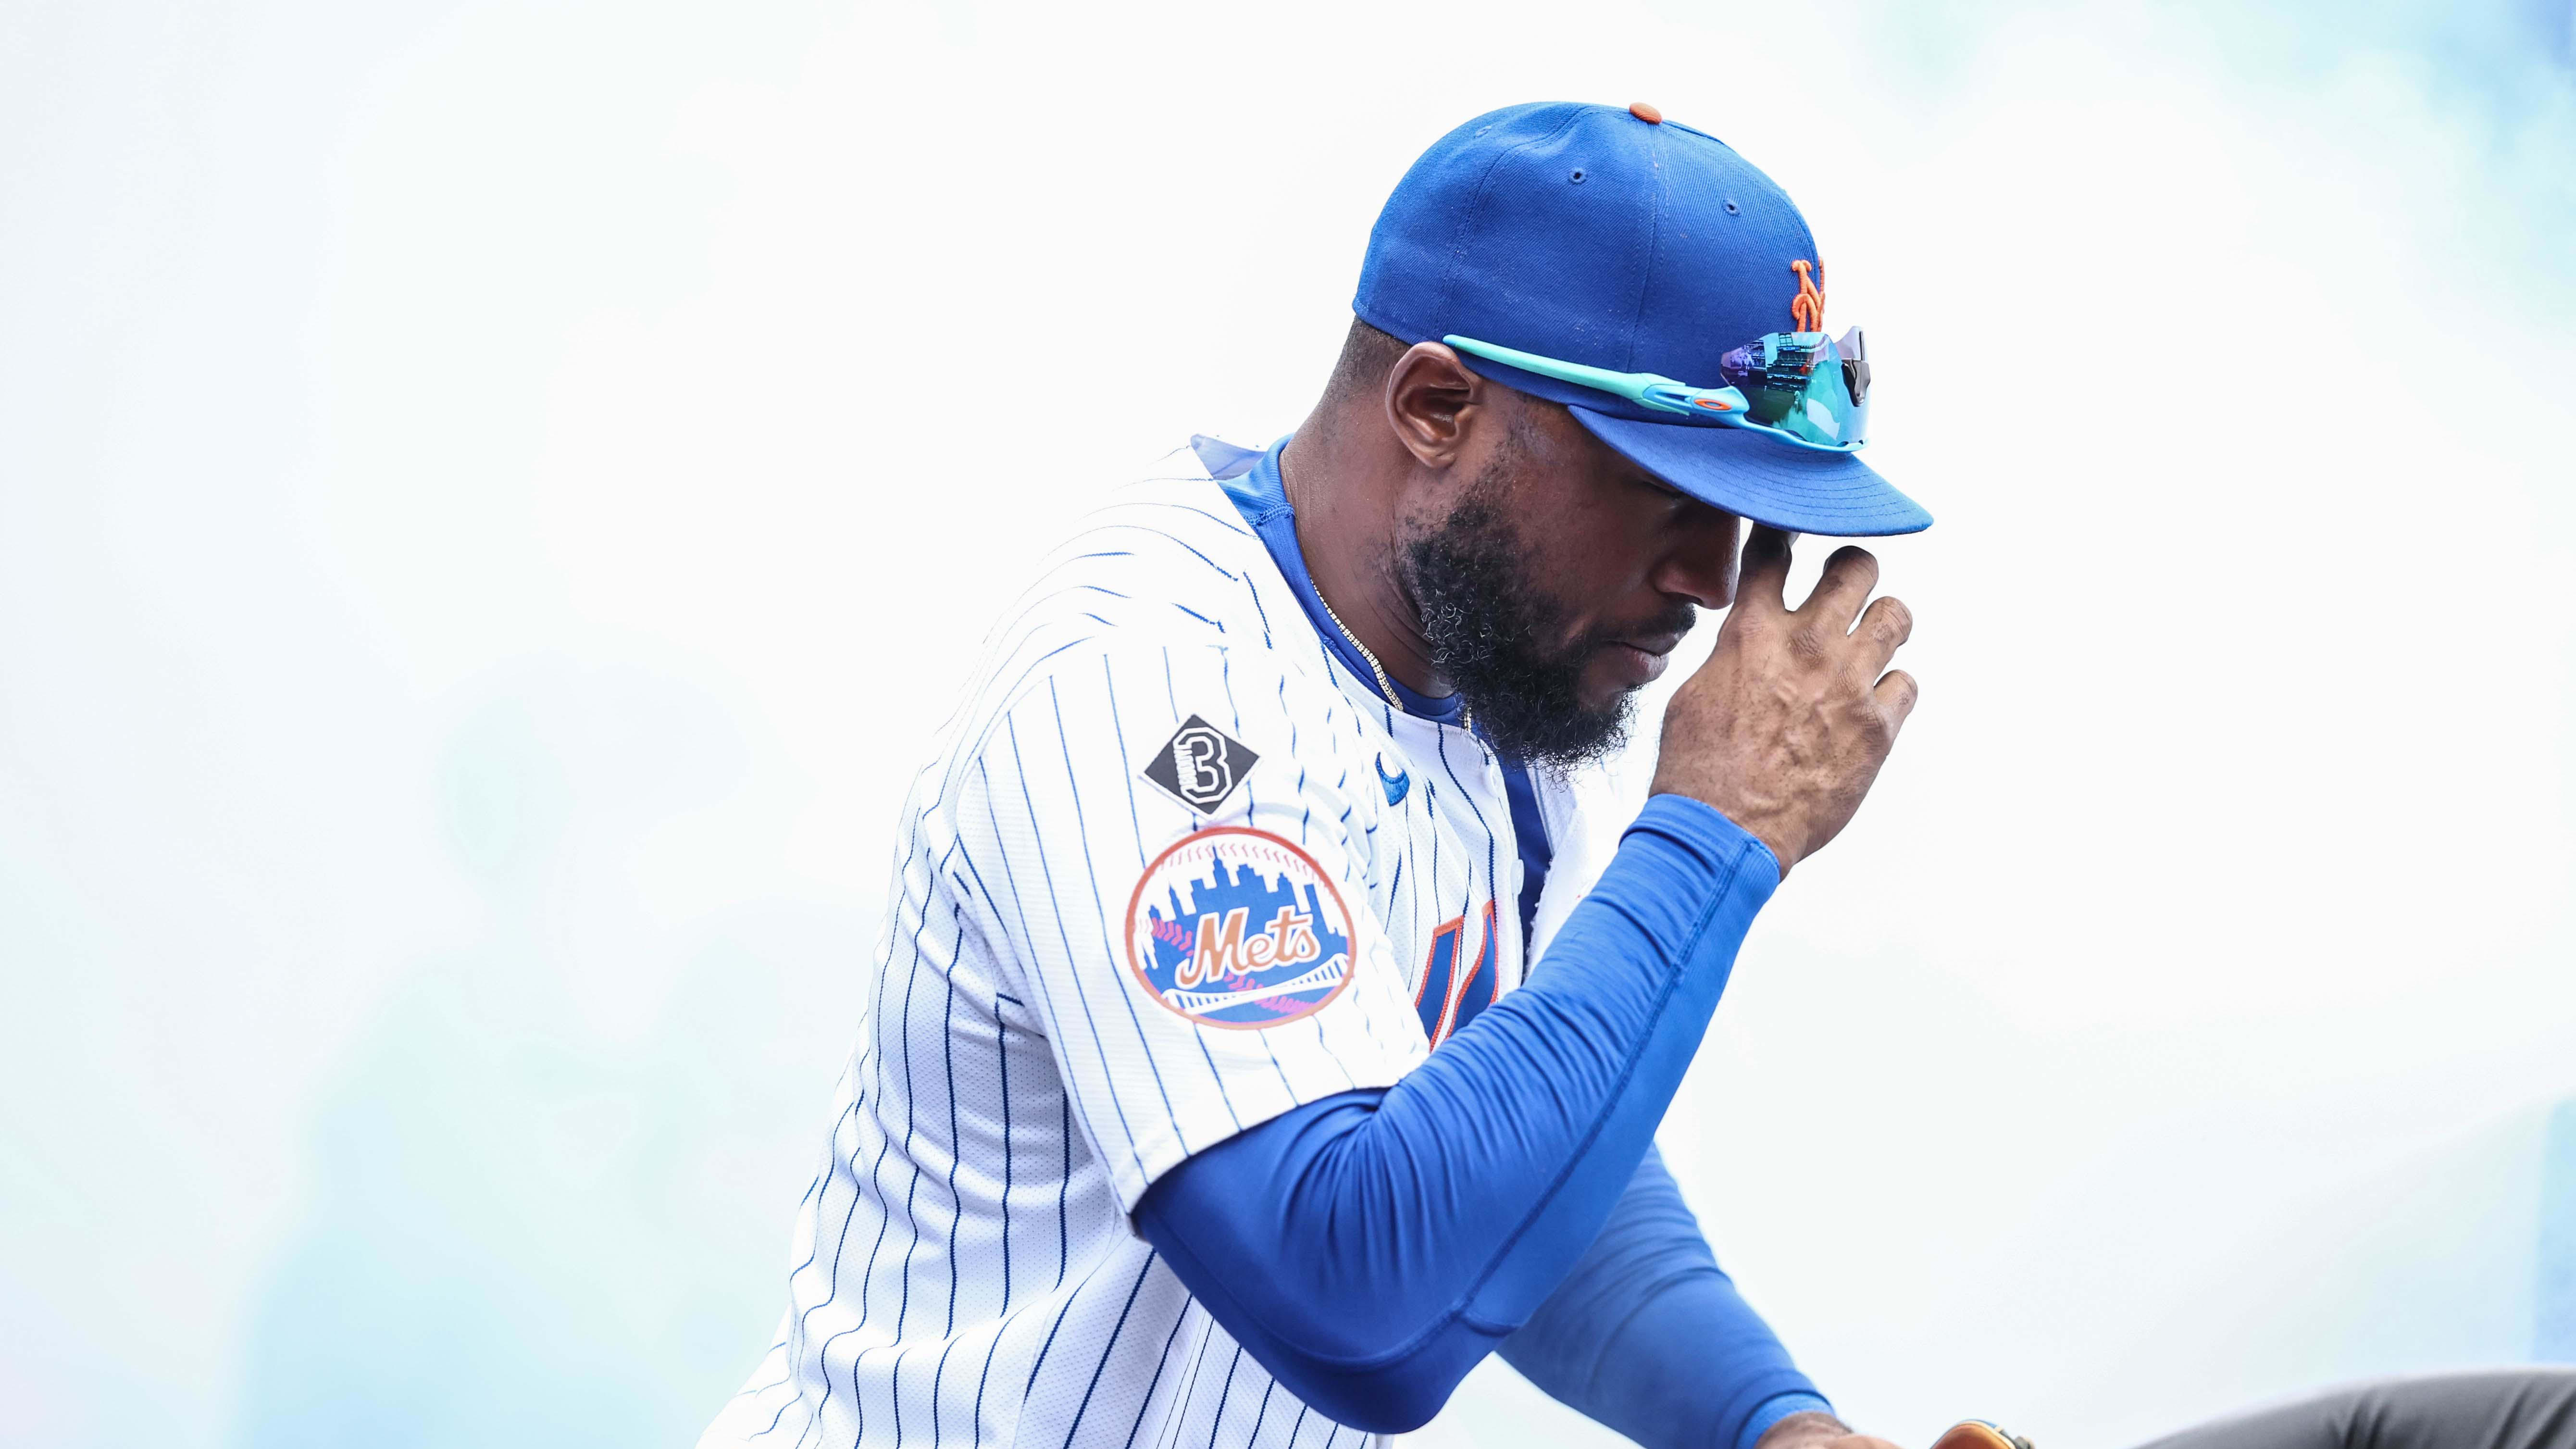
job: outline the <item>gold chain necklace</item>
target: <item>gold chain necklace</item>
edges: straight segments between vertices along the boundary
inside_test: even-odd
[[[1385,698],[1399,712],[1407,712],[1377,656],[1341,621],[1337,613],[1317,589],[1316,596],[1330,619],[1343,636],[1370,666]],[[1472,710],[1462,708],[1459,725],[1472,734]]]

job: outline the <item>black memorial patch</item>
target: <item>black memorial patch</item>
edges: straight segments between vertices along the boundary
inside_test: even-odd
[[[1185,805],[1202,813],[1211,813],[1233,793],[1259,757],[1253,750],[1192,714],[1141,772],[1143,777]]]

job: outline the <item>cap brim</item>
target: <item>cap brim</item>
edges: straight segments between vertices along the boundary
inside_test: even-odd
[[[1753,521],[1792,532],[1841,537],[1908,534],[1930,527],[1932,516],[1854,455],[1801,448],[1756,433],[1734,428],[1645,422],[1573,406],[1568,409],[1582,426],[1622,456],[1683,493]]]

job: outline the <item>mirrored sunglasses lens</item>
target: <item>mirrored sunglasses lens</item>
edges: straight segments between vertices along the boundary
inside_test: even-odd
[[[1772,333],[1728,352],[1720,359],[1720,371],[1725,383],[1738,388],[1746,395],[1750,420],[1768,426],[1778,426],[1799,410],[1800,398],[1809,385],[1817,358],[1817,347],[1801,342],[1801,334]]]
[[[1811,442],[1837,447],[1863,441],[1869,374],[1857,328],[1844,338],[1850,350],[1821,333],[1773,333],[1725,353],[1718,367],[1725,382],[1746,394],[1749,420]]]
[[[1846,389],[1856,406],[1866,407],[1870,380],[1870,370],[1861,329],[1854,327],[1835,343],[1835,348],[1840,358]]]

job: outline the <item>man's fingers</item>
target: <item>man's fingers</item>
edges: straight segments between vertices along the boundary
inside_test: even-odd
[[[1865,668],[1873,671],[1883,669],[1896,651],[1909,639],[1913,621],[1910,609],[1902,601],[1890,596],[1874,600],[1863,613],[1852,637],[1861,645],[1861,662]]]
[[[1838,632],[1847,632],[1877,582],[1879,571],[1875,557],[1863,548],[1845,545],[1827,559],[1816,587],[1797,612]]]
[[[1785,585],[1789,573],[1794,535],[1756,522],[1751,528],[1741,553],[1735,605],[1739,610],[1748,604],[1773,612],[1785,612]]]
[[[1892,670],[1879,679],[1873,690],[1873,695],[1887,712],[1893,726],[1901,727],[1914,708],[1919,696],[1919,686],[1913,677],[1904,670]]]

